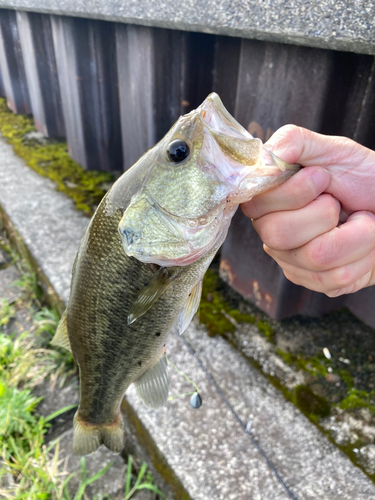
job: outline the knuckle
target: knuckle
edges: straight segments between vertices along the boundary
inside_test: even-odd
[[[318,271],[315,271],[311,272],[311,279],[316,283],[320,285],[322,285],[324,282],[324,277],[322,273]]]
[[[333,262],[335,253],[335,249],[330,240],[326,241],[321,238],[317,238],[308,244],[306,251],[307,253],[307,259],[310,264],[312,269],[318,269],[323,270]]]
[[[280,231],[278,224],[272,219],[276,218],[272,215],[268,216],[265,216],[257,220],[253,221],[254,227],[263,242],[270,248],[274,250],[279,250],[283,249],[284,240],[282,231]]]
[[[355,279],[352,272],[347,268],[349,267],[342,267],[336,269],[332,271],[332,283],[334,287],[340,289],[348,286],[352,284]]]
[[[274,227],[265,227],[261,233],[260,236],[263,242],[270,248],[274,250],[286,250],[287,243],[285,240],[285,233]]]

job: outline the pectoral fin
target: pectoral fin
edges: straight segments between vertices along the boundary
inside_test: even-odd
[[[65,310],[61,318],[59,323],[55,334],[51,342],[52,345],[56,345],[64,348],[71,352],[72,352],[70,343],[68,335],[67,322],[67,310]]]
[[[169,377],[167,369],[167,363],[165,354],[163,352],[157,363],[148,369],[135,383],[135,387],[138,395],[147,407],[155,409],[164,405],[168,399],[169,387]]]
[[[129,325],[135,322],[140,317],[148,311],[152,306],[172,283],[178,274],[174,273],[167,268],[161,267],[151,278],[147,284],[140,290],[136,297],[127,320]]]
[[[203,280],[200,280],[195,286],[192,290],[186,303],[182,311],[179,316],[178,321],[178,325],[179,333],[182,334],[186,329],[190,323],[199,306],[202,290],[202,284]]]

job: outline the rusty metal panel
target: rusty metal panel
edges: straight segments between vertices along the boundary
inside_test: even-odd
[[[252,134],[266,141],[277,128],[287,123],[293,123],[323,133],[347,135],[370,147],[375,147],[375,89],[373,81],[374,57],[354,54],[340,54],[330,51],[242,40],[239,56],[238,70],[233,69],[232,77],[227,76],[224,85],[218,69],[217,80],[222,82],[222,95],[225,103],[227,93],[232,104],[231,89],[236,85],[235,116]],[[239,210],[234,219],[221,252],[221,275],[232,287],[273,317],[279,319],[298,314],[316,316],[345,305],[368,324],[375,327],[375,313],[372,305],[375,299],[375,287],[350,295],[331,299],[322,294],[310,291],[289,282],[275,262],[263,252],[261,242],[250,221]],[[223,48],[216,57],[219,62]]]
[[[87,170],[121,171],[122,167],[122,153],[116,64],[114,32],[115,28],[113,23],[58,16],[51,16],[52,30],[65,125],[68,145],[71,156]]]
[[[318,131],[325,111],[325,97],[330,77],[333,54],[331,51],[247,40],[242,40],[241,50],[238,74],[235,114],[236,119],[252,133],[265,140],[280,126],[291,123]]]
[[[117,60],[124,159],[124,171],[128,168],[148,149],[160,140],[181,113],[185,113],[200,103],[212,89],[212,79],[214,36],[129,25],[116,24]]]
[[[0,66],[5,94],[8,106],[14,113],[20,113],[29,114],[31,110],[30,102],[25,73],[24,65],[20,43],[16,15],[14,11],[0,9]]]
[[[62,112],[60,90],[59,86],[50,19],[48,15],[22,12],[17,12],[17,20],[25,69],[35,126],[43,135],[51,137],[65,137],[65,129]]]
[[[215,57],[213,90],[219,94],[225,103],[226,108],[233,116],[235,113],[237,90],[239,61],[241,48],[241,39],[237,38],[231,38],[223,36],[215,36]]]
[[[358,142],[370,148],[375,148],[375,116],[373,102],[368,101],[374,98],[374,86],[373,82],[374,66],[374,57],[365,55],[339,52],[332,52],[331,73],[325,99],[325,109],[321,126],[319,132],[330,135],[341,135],[352,138]]]
[[[356,121],[356,128],[352,138],[365,146],[375,150],[375,58],[371,56],[371,64],[369,74],[367,79],[362,73],[357,76],[364,79],[365,89],[362,100],[359,115]]]

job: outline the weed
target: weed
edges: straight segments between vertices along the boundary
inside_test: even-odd
[[[225,300],[221,290],[221,284],[218,275],[212,269],[208,269],[203,279],[202,296],[198,311],[198,320],[206,326],[209,335],[224,335],[227,333],[233,333],[237,323],[241,323],[246,322],[251,323],[255,323],[255,318],[251,315],[242,313],[237,310],[232,308],[230,304]]]
[[[166,498],[160,490],[153,484],[151,475],[147,474],[146,479],[142,481],[144,477],[147,470],[147,464],[143,463],[140,468],[137,477],[133,486],[131,488],[132,472],[132,456],[129,456],[128,459],[126,476],[125,487],[125,493],[124,500],[130,500],[133,496],[136,491],[144,489],[147,489],[157,494],[162,498]]]
[[[8,324],[10,320],[14,317],[15,313],[15,308],[14,304],[10,304],[6,299],[2,299],[0,303],[0,328]]]
[[[58,440],[47,446],[44,441],[44,436],[50,426],[53,419],[77,406],[72,405],[57,411],[47,417],[37,415],[37,406],[41,399],[32,394],[32,389],[50,377],[61,385],[76,370],[71,353],[61,348],[47,348],[60,320],[56,312],[40,304],[37,279],[24,262],[19,260],[13,262],[21,272],[21,277],[16,283],[23,291],[22,297],[12,304],[4,300],[0,304],[0,327],[8,324],[11,319],[15,317],[18,306],[30,311],[32,326],[29,330],[17,335],[0,334],[0,497],[9,500],[82,500],[87,497],[86,489],[110,469],[111,464],[92,476],[88,477],[85,460],[81,459],[81,482],[75,494],[72,498],[68,490],[70,481],[76,473],[69,475],[62,470]],[[153,484],[151,476],[145,472],[147,467],[144,463],[135,476],[132,475],[137,466],[130,457],[130,477],[125,478],[129,487],[126,498],[131,498],[137,490],[146,488],[165,498]],[[11,485],[5,489],[3,480],[10,475],[12,479]]]
[[[269,342],[274,343],[275,330],[270,326],[268,322],[260,320],[257,323],[258,330],[264,335]]]
[[[86,171],[72,159],[69,155],[66,143],[62,141],[50,140],[39,141],[28,138],[28,134],[35,131],[32,117],[13,114],[7,107],[5,99],[0,99],[0,132],[12,145],[17,155],[24,159],[30,167],[40,174],[53,180],[56,184],[58,189],[74,199],[77,208],[91,215],[106,192],[103,186],[113,181],[113,176],[107,172]]]
[[[368,408],[374,416],[375,414],[375,407],[373,399],[371,398],[371,394],[369,394],[365,391],[363,391],[352,388],[349,392],[348,396],[340,402],[339,407],[345,410],[351,410],[359,408]]]

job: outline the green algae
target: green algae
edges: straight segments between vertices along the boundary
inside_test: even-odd
[[[73,199],[78,209],[83,210],[87,215],[92,215],[106,191],[102,186],[113,181],[113,175],[105,172],[86,171],[69,156],[66,142],[48,139],[41,141],[32,138],[36,130],[31,116],[16,115],[7,108],[6,99],[0,98],[0,131],[2,135],[13,147],[16,154],[26,161],[28,165],[39,174],[52,179],[56,184],[58,190],[63,192]]]
[[[294,401],[297,407],[305,414],[310,418],[314,420],[319,417],[327,417],[330,413],[330,404],[326,399],[319,395],[314,392],[310,387],[304,385],[300,385],[295,388],[294,393]]]
[[[375,414],[375,407],[373,403],[374,397],[374,391],[368,393],[365,391],[355,389],[351,389],[348,396],[339,403],[339,407],[344,410],[353,410],[361,408],[368,408],[374,416]]]
[[[217,335],[223,335],[234,332],[237,323],[255,323],[255,317],[249,314],[242,313],[237,309],[232,308],[228,301],[225,300],[222,290],[222,283],[217,273],[213,269],[208,269],[203,279],[202,296],[198,311],[198,316],[200,323],[204,324],[210,336]]]
[[[275,331],[270,325],[269,323],[264,320],[260,320],[257,322],[257,326],[259,330],[266,338],[269,342],[274,343]]]
[[[276,349],[276,353],[281,356],[288,365],[293,366],[300,370],[304,371],[314,376],[320,375],[324,377],[328,376],[328,371],[327,367],[325,363],[330,364],[322,357],[324,356],[305,357],[288,352],[283,351],[280,349]]]
[[[338,371],[338,374],[343,381],[346,385],[349,391],[350,390],[354,387],[354,381],[353,377],[349,371],[344,369],[342,369]]]

